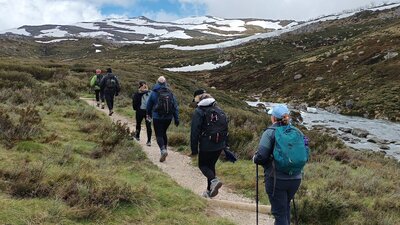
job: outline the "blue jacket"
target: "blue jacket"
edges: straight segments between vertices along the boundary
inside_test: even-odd
[[[286,180],[301,179],[302,175],[301,173],[292,175],[289,175],[282,172],[276,171],[274,173],[272,164],[273,160],[272,156],[274,148],[275,142],[275,128],[282,125],[278,123],[275,123],[264,131],[259,144],[258,149],[253,158],[254,163],[258,164],[263,166],[264,168],[265,179],[272,177],[276,174],[276,179]]]
[[[154,107],[155,107],[158,101],[158,97],[159,95],[158,91],[162,88],[169,88],[165,85],[167,84],[161,84],[157,83],[154,87],[152,92],[147,103],[147,115],[152,115],[153,120],[154,119],[169,120],[173,118],[174,118],[175,122],[178,121],[179,121],[179,111],[177,101],[175,95],[173,95],[173,101],[174,109],[175,109],[172,115],[160,115],[156,112],[154,111]]]

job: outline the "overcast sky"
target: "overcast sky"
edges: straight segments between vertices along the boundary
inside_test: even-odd
[[[155,20],[169,21],[188,16],[194,16],[209,15],[226,18],[252,18],[305,20],[323,15],[340,12],[344,10],[362,7],[373,4],[380,4],[392,2],[397,2],[400,0],[0,0],[0,30],[15,28],[25,25],[54,24],[71,24],[77,22],[92,21],[108,17],[119,17],[123,16],[134,17],[143,15]]]

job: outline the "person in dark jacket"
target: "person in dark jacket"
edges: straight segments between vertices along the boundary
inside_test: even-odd
[[[191,155],[193,156],[198,154],[198,166],[203,174],[207,179],[207,190],[203,193],[203,197],[209,198],[214,197],[218,194],[218,190],[222,187],[222,183],[216,176],[215,165],[223,149],[227,147],[226,145],[227,139],[223,139],[217,143],[210,140],[209,136],[204,135],[206,132],[206,111],[216,106],[216,100],[208,94],[204,93],[204,90],[197,90],[194,95],[195,98],[194,101],[198,101],[197,107],[192,117],[191,128],[190,143],[191,141]],[[224,117],[226,125],[228,121],[226,117]]]
[[[167,82],[164,76],[160,76],[158,79],[156,84],[153,89],[147,104],[147,111],[148,119],[153,121],[153,125],[156,137],[157,143],[160,149],[161,156],[160,157],[160,162],[164,162],[168,154],[167,149],[168,143],[167,130],[173,118],[176,126],[180,125],[179,124],[179,115],[178,104],[176,98],[168,87]],[[160,98],[161,94],[166,97]],[[163,101],[161,104],[161,100]],[[169,106],[166,108],[164,107]]]
[[[108,67],[107,72],[107,73],[103,78],[100,83],[100,88],[102,92],[103,90],[104,95],[109,111],[109,117],[113,114],[114,96],[118,96],[120,91],[120,84],[117,77],[112,73],[112,69]]]
[[[145,81],[139,81],[139,87],[138,91],[133,94],[132,99],[132,104],[133,108],[136,112],[136,126],[135,139],[139,141],[140,139],[141,124],[144,118],[145,120],[146,127],[147,133],[147,141],[146,145],[151,147],[151,137],[152,133],[151,124],[151,120],[148,120],[147,113],[147,103],[149,98],[152,92],[148,90],[148,87]]]
[[[271,204],[271,211],[275,219],[275,225],[290,225],[290,202],[293,198],[299,187],[301,182],[302,176],[301,172],[297,174],[289,175],[274,169],[272,156],[275,142],[275,128],[279,126],[285,126],[290,123],[289,110],[285,105],[277,105],[267,112],[271,115],[272,125],[268,128],[264,132],[259,143],[258,149],[253,158],[254,163],[264,166],[265,182],[265,188]]]

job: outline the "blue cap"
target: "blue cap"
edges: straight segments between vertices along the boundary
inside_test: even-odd
[[[271,108],[267,113],[277,118],[277,119],[281,119],[283,118],[285,114],[290,114],[290,113],[286,105],[280,104],[278,105],[276,105]]]

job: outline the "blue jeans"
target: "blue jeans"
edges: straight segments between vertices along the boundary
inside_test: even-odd
[[[284,180],[276,179],[275,190],[274,189],[274,177],[270,177],[266,179],[265,186],[271,205],[271,212],[275,219],[275,225],[290,225],[290,201],[292,200],[300,185],[301,181],[300,179],[290,180]]]

